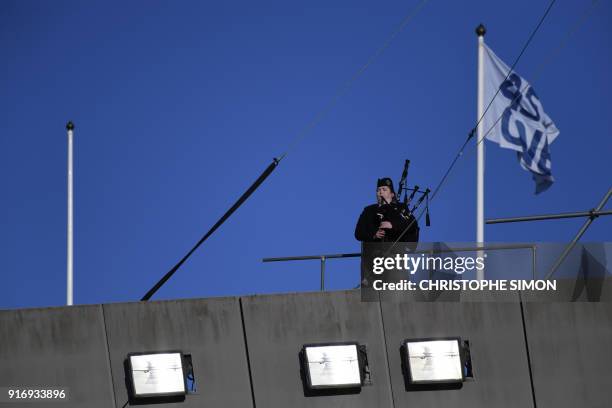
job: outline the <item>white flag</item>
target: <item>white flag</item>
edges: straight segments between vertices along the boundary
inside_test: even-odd
[[[522,167],[531,172],[536,183],[536,194],[546,190],[554,181],[551,170],[550,144],[559,136],[559,131],[550,118],[544,111],[541,103],[534,90],[528,82],[513,71],[505,81],[510,68],[494,54],[492,50],[485,45],[484,70],[484,101],[490,101],[499,88],[500,91],[487,112],[480,126],[484,126],[484,132],[490,132],[486,135],[487,139],[496,143],[503,148],[515,150]]]

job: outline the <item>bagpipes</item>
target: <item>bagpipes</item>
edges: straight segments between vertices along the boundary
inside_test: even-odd
[[[425,200],[426,210],[426,226],[430,226],[429,203],[429,199],[430,189],[420,190],[418,185],[416,185],[412,188],[407,188],[407,178],[410,161],[406,158],[399,184],[397,197],[399,202],[403,191],[404,195],[403,203],[406,210],[412,215]],[[410,204],[418,193],[420,196],[415,202],[414,206],[410,209]],[[408,197],[408,191],[412,192]]]

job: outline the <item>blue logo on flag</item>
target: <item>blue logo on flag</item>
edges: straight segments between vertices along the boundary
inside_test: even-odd
[[[550,144],[558,136],[559,132],[552,121],[544,111],[541,103],[536,93],[529,83],[512,71],[506,80],[505,78],[509,69],[487,46],[486,75],[485,93],[492,96],[499,86],[500,93],[494,101],[489,114],[485,118],[485,125],[494,132],[486,137],[504,148],[515,150],[520,163],[523,168],[531,172],[536,183],[536,194],[546,190],[554,181],[551,170],[551,161]],[[495,121],[494,116],[501,117],[501,123]]]

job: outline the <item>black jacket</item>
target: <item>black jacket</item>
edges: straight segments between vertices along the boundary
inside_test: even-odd
[[[392,224],[393,228],[386,231],[384,242],[394,242],[398,240],[401,242],[418,242],[419,236],[419,228],[416,219],[409,213],[404,204],[398,202],[394,202],[390,204],[381,205],[375,204],[365,207],[362,212],[357,223],[355,231],[355,238],[360,241],[365,242],[383,242],[383,240],[374,238],[374,236],[382,221],[388,221]],[[409,227],[407,231],[401,237],[399,236]],[[402,213],[406,214],[403,217]]]

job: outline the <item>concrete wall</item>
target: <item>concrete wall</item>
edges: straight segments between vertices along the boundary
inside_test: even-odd
[[[246,334],[256,403],[258,407],[282,408],[319,407],[393,407],[379,303],[361,303],[359,291],[347,292],[332,292],[294,294],[289,296],[255,296],[242,299]],[[299,353],[303,344],[331,342],[329,341],[354,341],[367,346],[369,364],[371,371],[373,384],[362,388],[361,393],[344,395],[312,396],[305,395],[300,377]]]
[[[538,408],[574,408],[578,406],[600,408],[612,406],[612,280],[592,279],[584,282],[562,281],[554,295],[539,294],[524,296],[524,324],[528,341],[535,394]],[[586,302],[590,299],[599,301]]]
[[[403,296],[403,301],[381,303],[385,325],[385,333],[393,383],[393,394],[396,406],[441,407],[447,406],[458,407],[533,407],[532,396],[520,308],[518,302],[420,302],[411,301],[410,296]],[[438,390],[421,390],[417,392],[406,392],[402,374],[399,348],[403,339],[411,338],[448,337],[457,336],[469,341],[473,365],[474,381],[464,382],[460,389]]]
[[[62,407],[78,407],[105,408],[114,406],[113,390],[102,310],[102,305],[61,308],[4,311],[0,312],[0,387],[29,387],[33,388],[68,387],[69,400],[61,404]],[[18,407],[35,406],[37,405],[20,402]]]
[[[611,407],[612,400],[612,303],[525,303],[525,322],[532,366],[535,393],[538,408]]]
[[[0,387],[63,386],[69,389],[70,400],[59,405],[21,403],[15,406],[110,407],[121,408],[129,405],[124,366],[127,354],[133,352],[179,350],[192,355],[198,391],[179,402],[141,405],[169,407],[359,407],[449,406],[462,407],[608,407],[612,398],[612,306],[610,302],[565,302],[560,299],[541,301],[505,294],[503,301],[423,302],[409,296],[377,302],[361,302],[359,291],[343,291],[141,303],[134,303],[7,311],[0,311]],[[470,341],[475,379],[459,387],[439,390],[406,388],[402,374],[399,347],[404,338],[459,336]],[[372,383],[353,393],[322,395],[305,391],[302,384],[298,354],[304,343],[356,341],[367,346]],[[603,298],[610,299],[606,286]]]
[[[196,393],[189,395],[181,405],[185,407],[252,407],[252,401],[239,302],[238,298],[217,298],[219,299],[173,301],[142,303],[114,304],[103,306],[113,381],[114,396],[117,407],[122,407],[128,400],[125,378],[124,361],[129,352],[138,352],[179,350],[191,354],[196,380]],[[176,407],[176,403],[155,404],[160,407]]]

